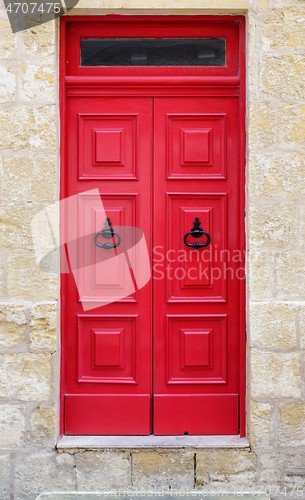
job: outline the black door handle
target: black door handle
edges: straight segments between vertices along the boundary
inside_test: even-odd
[[[103,229],[94,236],[94,242],[97,247],[102,248],[107,250],[110,249],[115,248],[119,246],[121,242],[121,236],[117,232],[113,230],[112,225],[112,224],[109,218],[106,218]],[[115,235],[117,239],[116,243],[112,244],[108,243],[103,243],[99,242],[99,238],[102,237],[106,239],[109,239],[114,237]]]
[[[193,226],[189,232],[184,235],[184,242],[186,246],[194,248],[200,248],[208,246],[210,244],[211,238],[209,234],[200,227],[201,223],[198,217],[196,217],[193,222]],[[195,238],[200,238],[204,235],[206,237],[206,241],[203,243],[196,242],[194,243],[190,243],[186,240],[190,235],[194,237]]]

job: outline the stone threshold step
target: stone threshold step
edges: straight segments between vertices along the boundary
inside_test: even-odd
[[[251,500],[270,500],[269,496],[265,494],[256,494],[236,492],[235,494],[231,492],[220,492],[217,496],[214,491],[213,495],[206,492],[196,492],[190,491],[188,495],[174,495],[167,494],[161,495],[149,494],[145,495],[139,494],[136,491],[119,495],[110,493],[92,492],[44,492],[38,495],[37,500],[92,500],[96,498],[107,500],[122,500],[126,499],[131,500],[190,500],[193,498],[203,500],[236,500],[240,499]]]

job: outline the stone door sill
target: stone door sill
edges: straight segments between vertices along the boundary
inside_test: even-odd
[[[117,448],[121,449],[152,448],[249,448],[249,442],[247,438],[241,438],[237,435],[221,436],[156,436],[154,435],[146,436],[69,436],[65,435],[59,438],[57,444],[57,449],[86,449]]]
[[[231,492],[220,492],[219,494],[204,492],[191,490],[188,495],[173,495],[167,494],[158,496],[152,495],[136,495],[137,500],[188,500],[197,496],[200,500],[204,497],[205,500],[228,500],[244,499],[247,500],[268,500],[271,498],[265,494],[256,494],[236,492],[235,494]],[[122,496],[111,493],[89,492],[43,492],[35,500],[72,500],[76,499],[87,500],[98,498],[105,500],[122,500]],[[127,496],[128,500],[131,498]]]

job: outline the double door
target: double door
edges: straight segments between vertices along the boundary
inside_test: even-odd
[[[243,269],[242,187],[241,183],[239,97],[134,97],[127,97],[72,97],[67,100],[65,125],[67,133],[64,198],[77,195],[76,215],[77,235],[75,273],[66,275],[62,287],[63,304],[64,434],[123,435],[239,434],[240,395],[244,276]]]

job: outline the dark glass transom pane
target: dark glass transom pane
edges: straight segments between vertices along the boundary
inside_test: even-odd
[[[81,41],[81,66],[225,66],[226,62],[226,41],[222,38],[205,38],[161,39],[153,38],[137,39],[117,38],[119,39],[95,38],[83,38]]]

